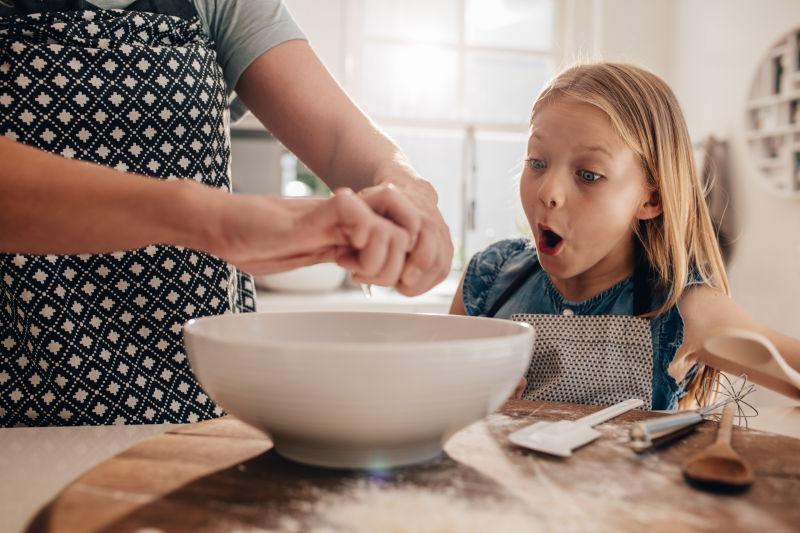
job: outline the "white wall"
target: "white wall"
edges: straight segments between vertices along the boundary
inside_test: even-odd
[[[238,192],[256,194],[281,194],[282,184],[280,158],[286,151],[275,139],[251,138],[242,138],[235,130],[244,129],[263,129],[255,117],[248,115],[243,121],[233,126],[234,132],[232,136],[232,166],[234,190]],[[292,15],[307,36],[311,45],[326,67],[340,83],[344,83],[345,71],[344,38],[345,0],[286,0],[286,4]]]
[[[769,47],[785,33],[800,26],[800,3],[796,0],[660,0],[643,2],[639,0],[599,0],[602,19],[597,41],[603,58],[628,60],[646,66],[666,79],[675,92],[683,108],[693,139],[699,140],[711,133],[729,142],[728,166],[732,177],[734,202],[730,211],[737,220],[739,234],[729,272],[735,299],[756,318],[771,327],[800,338],[800,201],[777,198],[760,186],[744,142],[744,104],[758,63]],[[758,404],[787,404],[790,400],[759,390]]]
[[[602,7],[601,20],[598,26],[599,35],[595,39],[599,45],[604,58],[632,62],[664,76],[668,73],[670,62],[670,40],[672,36],[672,21],[670,16],[674,3],[670,0],[599,0]]]
[[[757,318],[768,325],[793,336],[800,337],[800,201],[781,199],[765,191],[758,182],[744,142],[744,105],[757,64],[770,46],[787,32],[800,27],[800,3],[796,0],[708,0],[702,1],[680,0],[674,3],[670,81],[684,107],[692,135],[697,138],[712,132],[728,139],[731,151],[730,166],[732,174],[740,236],[729,272],[735,299]],[[762,402],[785,403],[778,398],[762,394]]]
[[[347,29],[345,23],[345,0],[285,0],[286,5],[296,21],[306,34],[312,47],[328,69],[339,82],[343,84],[345,71],[345,33]]]

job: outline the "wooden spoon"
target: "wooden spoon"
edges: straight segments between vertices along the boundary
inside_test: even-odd
[[[753,483],[754,477],[751,467],[734,451],[730,445],[732,430],[734,402],[724,406],[716,441],[711,445],[692,456],[684,464],[682,468],[684,474],[687,479],[702,488],[719,489],[745,489]]]

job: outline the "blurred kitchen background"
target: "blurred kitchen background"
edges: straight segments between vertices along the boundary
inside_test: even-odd
[[[800,1],[792,0],[437,0],[285,0],[327,68],[351,96],[405,150],[415,166],[439,191],[440,207],[451,230],[457,251],[453,279],[420,298],[409,299],[381,290],[369,301],[355,288],[320,292],[342,281],[330,272],[307,273],[320,281],[317,292],[290,290],[315,287],[301,279],[277,279],[271,289],[291,289],[280,292],[260,291],[259,308],[371,308],[383,310],[446,312],[464,261],[492,241],[525,233],[525,220],[517,204],[516,181],[524,151],[530,107],[541,86],[561,67],[577,60],[601,59],[633,62],[654,71],[670,84],[683,107],[700,163],[717,179],[710,203],[721,220],[734,296],[757,319],[792,336],[800,336],[800,85]],[[325,193],[324,187],[250,116],[232,127],[234,188],[239,192],[296,195]],[[758,404],[789,404],[786,399],[759,390]]]

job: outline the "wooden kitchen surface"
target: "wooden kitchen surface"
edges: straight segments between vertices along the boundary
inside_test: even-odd
[[[715,439],[716,423],[706,421],[693,434],[663,449],[637,456],[626,446],[629,423],[652,415],[633,411],[598,427],[604,436],[563,460],[515,447],[506,440],[509,433],[536,420],[574,419],[594,411],[596,407],[511,400],[496,414],[456,434],[446,445],[446,454],[429,463],[388,472],[340,472],[301,466],[280,458],[262,434],[231,417],[174,429],[140,443],[84,474],[39,512],[28,530],[68,532],[103,531],[216,531],[537,531],[706,531],[797,531],[800,524],[800,439],[735,428],[732,445],[753,466],[757,480],[749,491],[738,494],[717,495],[693,489],[684,481],[679,467],[686,458]]]

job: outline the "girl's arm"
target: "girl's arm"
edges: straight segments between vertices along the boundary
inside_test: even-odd
[[[257,58],[242,74],[235,90],[248,107],[263,124],[332,188],[347,186],[370,198],[370,204],[380,213],[391,217],[391,212],[402,209],[399,205],[411,206],[418,220],[416,226],[421,228],[412,238],[414,245],[397,290],[406,295],[420,294],[441,280],[449,273],[453,250],[450,233],[437,207],[437,194],[431,185],[417,174],[397,146],[370,121],[348,97],[322,64],[307,42],[302,40],[290,40],[272,48]],[[411,232],[404,220],[392,219]]]
[[[800,340],[783,334],[769,328],[754,319],[741,307],[725,294],[707,286],[696,286],[688,289],[679,302],[680,310],[684,318],[685,328],[685,342],[676,356],[676,362],[690,364],[696,361],[736,375],[750,371],[748,377],[755,382],[782,392],[786,390],[782,385],[753,369],[748,368],[747,364],[717,357],[703,350],[704,342],[723,328],[738,328],[758,333],[771,341],[788,365],[800,372]]]

